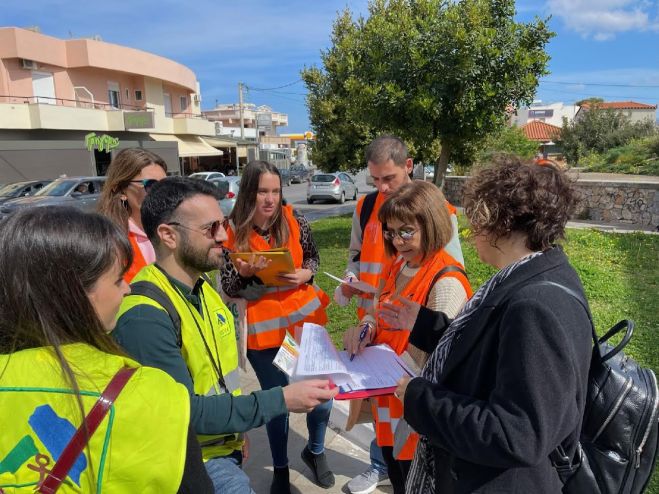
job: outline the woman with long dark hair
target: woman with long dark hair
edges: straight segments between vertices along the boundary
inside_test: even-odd
[[[102,215],[85,213],[73,208],[30,208],[17,213],[0,225],[0,490],[26,489],[41,492],[43,485],[54,480],[48,475],[66,460],[69,444],[78,429],[84,448],[61,478],[60,492],[164,493],[208,491],[211,483],[204,473],[199,447],[187,447],[190,409],[187,390],[161,371],[141,366],[124,355],[108,335],[115,325],[118,308],[124,296],[130,291],[122,276],[132,260],[132,248],[123,232]],[[91,409],[113,388],[119,375],[129,376],[111,405],[107,416],[93,433]]]
[[[319,255],[308,223],[305,218],[283,203],[280,174],[276,167],[264,161],[255,161],[248,164],[243,171],[238,198],[229,219],[227,248],[241,252],[252,252],[278,248],[287,248],[292,256],[295,272],[278,276],[283,286],[265,286],[258,278],[258,270],[264,266],[260,259],[250,263],[237,260],[235,266],[228,257],[221,273],[222,287],[229,296],[246,298],[247,302],[247,355],[263,390],[288,384],[288,376],[272,364],[287,331],[294,336],[296,327],[308,322],[323,324],[328,320],[324,309],[330,300],[312,281],[319,265]],[[302,459],[310,468],[317,483],[327,489],[334,484],[334,476],[328,466],[324,452],[324,439],[332,404],[331,400],[317,407],[307,415],[308,443],[302,453]],[[285,494],[290,493],[287,449],[288,431],[288,415],[271,420],[266,426],[273,460],[274,473],[271,494]]]
[[[167,166],[164,160],[156,154],[147,150],[139,148],[128,148],[118,152],[110,164],[98,207],[99,212],[109,218],[126,233],[131,244],[133,252],[133,262],[128,268],[124,276],[129,283],[141,268],[155,261],[155,253],[153,247],[144,232],[141,220],[141,205],[150,187],[156,182],[166,177]]]

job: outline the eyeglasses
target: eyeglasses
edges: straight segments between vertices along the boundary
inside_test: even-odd
[[[156,184],[159,181],[155,179],[142,179],[138,180],[131,180],[130,183],[132,183],[141,184],[145,191],[146,192],[148,193],[152,186]]]
[[[396,237],[400,238],[402,242],[407,242],[413,238],[417,231],[412,229],[403,229],[398,231],[394,230],[384,230],[383,234],[385,239],[389,241],[393,242]]]
[[[193,228],[182,224],[178,222],[170,222],[166,225],[174,226],[178,226],[189,230],[198,232],[204,234],[207,238],[214,239],[217,235],[220,228],[225,228],[226,220],[223,221],[217,220],[207,226],[200,228]]]

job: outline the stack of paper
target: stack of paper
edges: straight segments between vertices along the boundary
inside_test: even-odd
[[[393,393],[400,378],[404,376],[415,377],[414,373],[392,349],[385,345],[367,347],[350,362],[350,355],[344,351],[339,352],[333,344],[325,328],[315,324],[305,323],[302,334],[299,356],[293,377],[298,378],[324,377],[332,380],[340,389],[340,393],[335,399],[351,399]]]

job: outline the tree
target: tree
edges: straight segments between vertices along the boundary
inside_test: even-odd
[[[349,11],[344,11],[335,22],[331,49],[322,54],[323,69],[305,69],[302,75],[310,92],[309,105],[313,129],[321,136],[336,120],[321,111],[330,107],[340,109],[345,120],[372,133],[391,132],[399,135],[416,149],[418,161],[436,161],[435,183],[441,183],[449,160],[469,165],[483,139],[502,127],[509,105],[529,104],[532,99],[540,76],[544,75],[549,58],[544,49],[552,35],[543,19],[527,24],[514,22],[514,0],[463,0],[456,2],[441,0],[370,0],[368,18],[353,19]]]
[[[629,143],[632,139],[650,136],[656,132],[654,122],[646,121],[632,123],[623,113],[610,109],[604,109],[594,106],[579,112],[579,118],[569,122],[564,118],[560,136],[561,145],[567,161],[572,165],[577,165],[580,159],[591,153],[603,153],[609,150]]]
[[[604,102],[604,99],[599,97],[589,97],[591,98],[586,98],[578,101],[574,104],[577,106],[592,105],[598,105]]]
[[[516,126],[511,127],[505,126],[499,131],[492,134],[486,138],[477,158],[478,163],[486,163],[494,154],[501,153],[513,154],[522,158],[529,159],[535,156],[538,151],[539,143],[527,138],[523,130]]]

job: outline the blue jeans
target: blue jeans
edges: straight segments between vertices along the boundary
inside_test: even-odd
[[[262,389],[266,390],[278,386],[285,386],[289,384],[288,376],[272,364],[279,348],[262,350],[247,350],[247,357],[256,374],[258,380]],[[265,425],[270,446],[274,467],[288,467],[287,445],[289,422],[288,415],[276,417]],[[308,443],[308,448],[312,453],[317,454],[324,452],[324,440],[332,405],[331,400],[318,406],[311,412],[307,414],[307,427],[309,436]]]
[[[374,438],[370,444],[370,455],[371,467],[379,472],[380,474],[387,475],[388,471],[383,455],[382,450],[377,444],[376,440]]]
[[[250,486],[249,479],[243,471],[241,467],[242,461],[242,455],[238,452],[234,452],[233,454],[225,457],[214,458],[207,461],[205,465],[207,472],[213,483],[216,494],[255,494]]]

